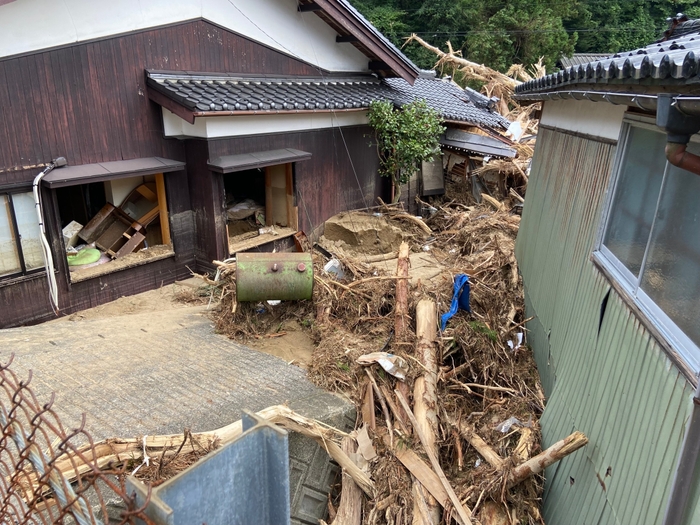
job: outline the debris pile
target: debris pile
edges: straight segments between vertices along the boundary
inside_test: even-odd
[[[333,220],[327,232],[332,239],[337,225],[342,223],[345,242],[353,237],[353,229],[360,231],[362,242],[341,244],[327,237],[313,251],[315,285],[312,301],[269,303],[236,303],[234,263],[221,263],[213,283],[221,300],[215,319],[219,330],[243,341],[272,334],[288,319],[308,327],[316,346],[309,370],[310,379],[322,387],[348,396],[357,405],[357,427],[350,437],[337,434],[324,446],[340,445],[353,464],[372,481],[357,488],[357,475],[343,476],[339,498],[329,504],[329,523],[348,524],[471,522],[542,523],[539,508],[543,467],[586,444],[586,438],[578,432],[541,454],[539,419],[545,404],[532,354],[526,343],[522,288],[513,249],[520,219],[513,211],[514,196],[502,202],[492,198],[487,205],[466,205],[449,198],[427,204],[433,215],[423,220],[384,204],[372,213],[354,212]],[[429,257],[432,272],[414,272],[413,263]],[[383,245],[381,232],[389,225],[402,231]],[[388,253],[377,253],[376,246],[384,246]],[[449,320],[443,313],[454,311]]]

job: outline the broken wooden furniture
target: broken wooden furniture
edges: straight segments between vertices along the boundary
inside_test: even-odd
[[[134,251],[145,241],[145,228],[160,216],[164,243],[169,241],[169,229],[162,227],[163,221],[167,226],[167,209],[164,213],[165,199],[159,199],[160,189],[156,183],[145,183],[134,189],[126,198],[120,207],[107,203],[88,223],[78,234],[80,238],[88,244],[93,243],[113,259],[117,259]],[[162,219],[165,212],[165,220]]]
[[[79,233],[79,237],[88,244],[95,243],[96,247],[108,254],[113,260],[133,252],[145,239],[143,231],[143,226],[121,210],[108,203],[88,223]]]

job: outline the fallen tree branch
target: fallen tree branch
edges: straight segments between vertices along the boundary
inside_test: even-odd
[[[458,421],[451,417],[448,417],[448,422],[456,428],[461,436],[474,447],[475,450],[486,460],[488,464],[497,469],[501,469],[503,465],[504,461],[481,437],[476,434],[473,427],[463,422]]]
[[[509,488],[541,472],[549,466],[586,445],[589,439],[582,432],[576,431],[564,439],[555,443],[544,451],[518,466],[514,468],[511,472],[507,486]]]
[[[434,470],[457,513],[464,523],[471,525],[471,512],[464,506],[461,503],[441,468],[438,460],[431,448],[404,396],[396,389],[395,394],[406,412],[420,440]]]

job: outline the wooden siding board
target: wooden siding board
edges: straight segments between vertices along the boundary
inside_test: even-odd
[[[591,438],[588,446],[545,473],[544,516],[547,523],[617,523],[658,522],[664,510],[693,390],[615,292],[611,292],[600,333],[598,329],[601,301],[611,287],[590,261],[616,146],[543,129],[539,135],[516,251],[525,286],[527,315],[539,316],[529,324],[528,342],[532,345],[548,399],[547,407],[541,420],[543,440],[545,447],[574,429],[582,430]],[[612,467],[612,476],[604,478],[608,466]],[[606,491],[599,483],[596,474],[605,481]],[[568,485],[569,476],[577,480],[573,486]]]

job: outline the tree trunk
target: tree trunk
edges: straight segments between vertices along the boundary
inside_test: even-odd
[[[435,456],[439,455],[438,447],[436,442],[437,426],[437,415],[435,409],[437,402],[436,386],[438,369],[435,342],[437,331],[437,314],[435,302],[430,299],[422,299],[416,306],[416,334],[417,338],[416,355],[422,364],[424,371],[423,375],[416,379],[414,385],[414,411],[417,422],[426,440],[425,447],[431,449]],[[440,520],[440,510],[437,502],[427,492],[425,500],[427,504],[430,521],[438,524]],[[415,521],[415,516],[425,514],[418,507],[422,502],[414,501],[414,523],[422,523]]]

